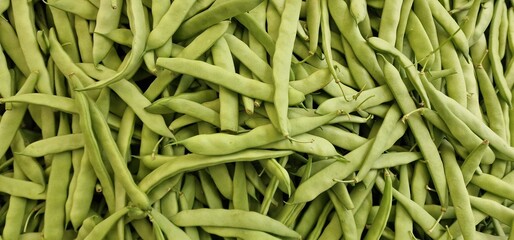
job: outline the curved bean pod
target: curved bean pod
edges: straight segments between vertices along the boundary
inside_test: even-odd
[[[273,102],[273,88],[271,84],[267,84],[243,77],[238,74],[229,72],[219,67],[211,65],[207,63],[199,61],[180,58],[159,58],[157,61],[157,65],[168,69],[174,72],[191,75],[220,85],[234,91],[246,96],[266,101]],[[298,104],[304,100],[304,95],[298,91],[290,87],[288,91],[289,100],[288,101],[290,105]],[[233,80],[228,82],[227,80]]]
[[[300,239],[300,235],[296,232],[288,228],[281,223],[267,216],[254,212],[250,212],[234,209],[230,210],[222,209],[195,209],[193,210],[185,210],[180,212],[173,216],[170,220],[178,226],[186,227],[193,226],[203,226],[226,227],[234,227],[267,232],[273,234],[285,237]],[[224,221],[219,221],[219,219],[224,219]]]
[[[189,38],[211,26],[223,20],[233,17],[250,10],[257,6],[262,0],[240,1],[242,0],[228,0],[212,6],[209,8],[182,23],[176,31],[174,36],[176,40],[181,41]]]

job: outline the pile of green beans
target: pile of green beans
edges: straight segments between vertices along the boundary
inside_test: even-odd
[[[514,113],[512,92],[514,83],[514,1],[497,0],[125,0],[0,0],[0,240],[125,239],[207,240],[212,239],[320,239],[324,240],[383,239],[494,239],[514,240]]]

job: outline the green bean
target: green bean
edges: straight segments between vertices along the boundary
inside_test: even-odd
[[[119,150],[126,162],[130,159],[130,145],[134,131],[135,119],[135,115],[134,111],[130,108],[126,108],[123,114],[119,129],[117,138],[116,140]],[[115,192],[115,209],[118,210],[126,206],[126,192],[121,181],[115,178],[114,182]],[[115,233],[118,238],[124,238],[124,224],[119,222]],[[104,90],[108,90],[106,87]]]
[[[103,220],[105,220],[103,218],[95,213],[96,214],[93,214],[84,220],[81,227],[80,228],[77,233],[77,240],[83,240],[92,230],[95,226]]]
[[[357,175],[356,174],[355,181],[357,182],[361,181],[368,173],[372,165],[381,154],[383,149],[387,143],[386,139],[390,137],[390,134],[395,124],[400,120],[401,112],[397,104],[393,104],[389,109],[384,120],[373,141],[372,147],[363,160],[362,164]]]
[[[31,157],[15,154],[14,153],[14,158],[18,163],[19,166],[24,174],[28,179],[36,184],[46,187],[46,178],[42,166],[38,163],[36,159]],[[11,146],[11,151],[18,152],[25,148],[25,138],[21,131],[18,131],[14,137]]]
[[[504,58],[506,54],[507,43],[508,27],[508,18],[507,7],[504,3],[503,5],[503,9],[500,22],[499,31],[498,53],[500,55],[500,59]]]
[[[98,9],[98,13],[94,15],[97,22],[95,26],[93,37],[93,63],[96,65],[102,61],[107,55],[111,47],[113,42],[109,39],[105,37],[105,35],[116,29],[120,19],[123,2],[117,0],[113,1],[102,0]],[[114,8],[112,5],[114,3],[117,7]]]
[[[321,26],[322,48],[325,55],[326,55],[325,60],[332,75],[337,83],[341,82],[340,81],[336,70],[332,53],[331,40],[332,39],[331,34],[329,22],[330,19],[327,0],[321,0]]]
[[[271,203],[273,202],[276,193],[277,187],[278,189],[281,184],[281,180],[280,182],[279,176],[272,176],[265,191],[263,195],[264,195],[262,202],[260,206],[259,213],[264,215],[268,215]],[[288,160],[288,156],[287,156],[280,158],[280,161],[279,165],[284,166],[286,165]],[[287,191],[281,190],[284,192],[289,192],[289,189],[285,190]],[[284,185],[282,182],[282,189]]]
[[[412,162],[421,159],[422,157],[421,153],[417,152],[388,152],[390,153],[385,153],[378,157],[377,161],[373,163],[372,168],[373,169],[377,169],[389,168],[397,166],[401,166]]]
[[[332,98],[322,103],[316,110],[317,113],[322,114],[326,114],[333,111],[337,110],[341,110],[345,113],[351,113],[357,110],[364,109],[384,103],[393,100],[394,96],[391,91],[387,86],[380,86],[371,89],[365,90],[352,96],[351,95],[352,99],[348,101],[345,97],[340,97]]]
[[[301,142],[290,141],[286,139],[276,142],[264,145],[258,147],[256,148],[268,149],[291,150],[317,155],[317,156],[330,157],[338,156],[339,154],[335,148],[333,147],[332,143],[323,138],[308,134],[296,135],[295,139]],[[305,142],[309,142],[309,144],[305,144]]]
[[[178,192],[174,190],[173,191],[169,191],[161,200],[161,213],[167,218],[169,218],[177,213],[178,213],[179,209],[178,198],[177,196]]]
[[[318,197],[314,199],[305,211],[303,215],[295,227],[295,231],[299,233],[302,237],[302,239],[306,238],[308,234],[314,226],[321,213],[323,208],[327,204],[328,196],[325,194],[323,194]]]
[[[333,204],[336,211],[337,216],[338,216],[340,227],[342,231],[343,235],[350,239],[355,239],[357,235],[357,231],[354,218],[353,213],[351,209],[347,209],[339,200],[333,191],[332,189],[328,191],[329,196]]]
[[[364,38],[367,38],[373,35],[373,30],[379,31],[378,30],[379,27],[377,26],[376,21],[377,20],[373,20],[376,23],[372,28],[372,26],[372,22],[371,18],[375,18],[375,15],[373,14],[367,14],[362,22],[358,23],[359,30]],[[374,29],[373,28],[373,27],[377,27]]]
[[[72,174],[68,190],[68,196],[66,200],[65,207],[65,221],[67,224],[70,220],[70,214],[74,200],[75,192],[78,176],[77,174]],[[84,153],[84,149],[78,149],[71,151],[72,155],[71,157],[73,172],[76,173],[80,172],[81,160]],[[79,115],[72,115],[71,126],[73,133],[80,133],[79,119]]]
[[[437,30],[435,21],[433,19],[432,15],[432,11],[426,1],[421,1],[417,0],[412,3],[413,5],[413,9],[415,13],[418,17],[430,41],[433,48],[440,45],[439,43]],[[433,51],[432,53],[434,62],[433,62],[432,66],[427,66],[426,69],[437,70],[441,70],[441,55],[439,51]]]
[[[279,28],[281,20],[281,12],[275,7],[279,4],[267,4],[266,13],[266,19],[265,21],[263,20],[266,24],[265,28],[273,42],[275,42],[277,38],[279,30]],[[284,1],[282,1],[282,5],[285,5]],[[273,51],[274,53],[275,49],[273,46]],[[269,1],[268,1],[268,3],[273,3]],[[268,54],[272,55],[274,54],[270,53]]]
[[[362,203],[358,204],[360,205],[358,209],[354,209],[353,211],[355,222],[357,234],[356,237],[358,238],[362,238],[362,236],[363,232],[366,227],[366,222],[369,214],[372,207],[372,195],[369,191],[368,193],[370,194],[366,194],[365,198],[362,199]],[[363,185],[362,183],[361,186]]]
[[[321,234],[318,239],[322,240],[333,239],[340,239],[343,235],[343,233],[341,227],[341,222],[337,214],[333,214],[329,222]]]
[[[209,7],[214,1],[215,0],[197,0],[196,2],[191,8],[186,16],[186,20],[187,19],[193,16]]]
[[[481,2],[482,1],[470,1],[468,2],[472,4],[469,9],[466,15],[466,20],[462,23],[462,27],[461,27],[464,33],[467,37],[470,40],[473,35],[475,31],[475,26],[477,22],[477,16],[478,18]],[[474,45],[472,44],[474,43],[470,42],[469,46]]]
[[[319,128],[313,130],[309,132],[309,133],[314,135],[320,137],[324,138],[329,141],[335,146],[348,150],[353,150],[365,143],[367,139],[356,134],[335,126],[331,125],[324,125]]]
[[[242,96],[241,98],[243,105],[244,108],[247,115],[251,115],[254,113],[256,105],[258,107],[260,103],[258,103],[262,100],[256,100],[252,98],[246,96]],[[238,71],[241,76],[249,78],[252,78],[253,76],[250,70],[243,64],[239,64],[239,71]]]
[[[435,145],[432,141],[428,142],[423,139],[430,139],[430,135],[426,126],[417,115],[412,115],[406,120],[412,130],[417,142],[424,157],[427,161],[429,169],[435,184],[438,195],[442,202],[446,202],[446,181],[441,175],[443,170],[442,161],[440,158]],[[407,100],[409,95],[405,86],[401,84],[401,78],[397,70],[390,63],[386,62],[384,64],[384,73],[386,76],[386,80],[391,89],[392,93],[395,97],[401,110],[405,114],[415,110],[415,106],[412,100]]]
[[[13,85],[11,80],[12,80],[11,74],[8,68],[6,59],[4,53],[3,55],[3,50],[0,46],[1,53],[0,51],[0,78],[1,76],[2,80],[0,83],[1,88],[0,93],[3,97],[7,97],[11,96],[14,89],[12,85]]]
[[[191,124],[200,122],[202,120],[188,115],[183,115],[173,120],[173,121],[169,126],[169,128],[170,130],[175,132],[179,129]]]
[[[273,84],[274,88],[273,93],[273,102],[276,110],[277,118],[277,125],[275,125],[284,137],[290,138],[291,126],[287,117],[288,104],[294,104],[286,98],[291,93],[287,94],[289,86],[289,74],[291,63],[291,59],[290,55],[293,51],[293,49],[296,33],[290,26],[297,23],[301,6],[301,1],[295,0],[287,0],[281,18],[276,44],[276,50],[272,56],[273,68]]]
[[[393,194],[392,193],[393,188],[392,187],[392,182],[390,174],[386,168],[384,175],[385,175],[385,185],[383,189],[383,195],[380,202],[380,206],[376,216],[375,220],[369,229],[364,239],[378,239],[382,235],[387,223],[387,220],[391,211]]]
[[[448,142],[443,140],[440,147],[441,149],[441,154],[445,168],[445,172],[451,199],[456,212],[458,222],[462,230],[464,239],[474,239],[474,228],[475,230],[473,215],[471,209],[471,205],[469,201],[468,194],[465,183],[452,147]]]
[[[204,90],[191,93],[182,93],[174,96],[164,97],[154,101],[151,105],[146,107],[145,110],[151,113],[160,114],[166,114],[174,112],[169,110],[172,109],[167,106],[170,102],[177,98],[184,99],[200,103],[202,103],[215,100],[217,97],[216,91],[212,90]]]
[[[1,14],[6,11],[9,7],[10,6],[10,2],[8,1],[3,1],[0,5],[0,14]]]
[[[316,224],[309,234],[308,235],[306,239],[309,240],[314,239],[318,239],[329,215],[332,210],[333,210],[334,206],[332,201],[328,201],[328,203],[324,205],[320,213],[316,222]]]
[[[7,20],[1,17],[0,22],[0,31],[2,31],[2,35],[0,37],[0,42],[2,45],[3,51],[5,51],[10,58],[14,63],[16,67],[18,67],[23,74],[27,77],[29,76],[31,71],[29,69],[25,58],[21,49],[19,40],[13,27],[9,24]],[[8,2],[10,1],[5,1]]]
[[[152,239],[156,238],[155,237],[153,233],[153,227],[148,219],[144,218],[142,219],[134,220],[130,222],[132,227],[134,228],[136,233],[143,238]]]
[[[53,28],[50,31],[48,39],[49,39],[49,50],[51,56],[53,60],[58,60],[54,61],[56,65],[59,69],[65,76],[76,75],[82,84],[89,84],[95,81],[91,78],[75,65],[70,57],[66,53],[57,39],[56,34]],[[99,92],[93,92],[88,94],[93,97],[96,98]]]
[[[54,108],[67,113],[77,113],[76,107],[73,99],[59,96],[40,93],[30,93],[28,94],[24,94],[0,99],[0,103],[16,102],[20,103],[35,104],[52,108]]]
[[[23,231],[23,224],[24,216],[26,213],[27,199],[17,196],[13,195],[9,197],[9,202],[7,210],[5,214],[5,225],[3,226],[2,233],[5,239],[17,239]],[[15,162],[13,167],[14,171],[13,175],[15,180],[21,181],[25,181],[26,179],[17,162]],[[15,187],[21,187],[19,184]],[[0,179],[4,176],[0,175]],[[44,192],[44,189],[40,190]]]
[[[198,103],[184,99],[176,98],[170,100],[166,102],[166,107],[167,107],[176,112],[186,114],[212,124],[218,127],[221,125],[220,118],[220,113],[213,110]],[[150,109],[151,109],[152,105],[149,105]]]
[[[76,93],[76,104],[78,105],[80,114],[80,126],[85,138],[85,149],[88,153],[88,158],[91,165],[103,188],[102,192],[106,199],[110,210],[114,210],[115,198],[113,183],[106,167],[103,162],[100,148],[99,148],[97,140],[94,133],[92,114],[90,108],[91,103],[88,100],[92,101],[83,93]],[[81,87],[81,85],[75,75],[69,76],[69,77],[69,78],[73,86]],[[83,220],[85,213],[81,212],[78,219]],[[90,177],[90,175],[84,175]]]
[[[490,142],[490,146],[503,155],[505,155],[505,157],[502,156],[502,159],[508,156],[514,156],[514,149],[508,146],[508,144],[500,137],[495,133],[486,125],[482,121],[475,118],[473,114],[466,109],[463,109],[462,106],[457,103],[452,99],[449,98],[445,95],[439,92],[436,92],[437,95],[444,100],[446,106],[463,122],[474,132],[482,139],[486,139]]]
[[[187,240],[190,239],[181,229],[176,226],[171,222],[163,215],[159,212],[154,209],[152,209],[150,213],[149,213],[153,220],[154,221],[158,224],[160,228],[164,230],[164,233],[168,239],[172,239],[174,237],[180,237],[178,238]]]
[[[174,191],[174,187],[175,188],[180,185],[179,184],[182,179],[182,174],[180,174],[175,176],[164,181],[147,193],[148,197],[151,203],[156,203],[169,193],[170,191]],[[121,185],[120,188],[122,188]]]
[[[59,153],[53,156],[52,162],[52,166],[48,182],[47,197],[45,205],[45,214],[44,218],[45,222],[43,230],[44,238],[53,239],[58,239],[63,238],[65,229],[63,223],[65,223],[65,210],[64,208],[67,195],[67,190],[70,177],[70,170],[72,166],[71,161],[71,153],[67,152],[63,153]],[[70,127],[67,118],[63,115],[61,115],[59,130],[58,135],[64,135],[70,133]]]
[[[381,84],[384,82],[384,76],[376,58],[374,52],[372,48],[366,44],[366,41],[360,33],[358,29],[357,24],[351,16],[350,11],[345,3],[345,2],[331,0],[327,2],[331,15],[340,31],[351,46],[354,51],[356,56],[362,64],[369,72],[378,83]]]
[[[282,165],[275,160],[276,159],[270,158],[272,159],[267,159],[259,160],[259,163],[268,174],[270,177],[275,178],[278,180],[280,189],[289,195],[291,195],[291,180],[287,171]]]
[[[77,43],[80,56],[82,62],[89,63],[93,63],[93,57],[92,53],[93,45],[92,38],[88,33],[88,21],[85,19],[77,15],[75,15],[74,22],[74,26],[77,37]]]
[[[290,82],[290,85],[294,88],[307,95],[308,94],[319,90],[323,88],[329,83],[333,80],[332,79],[329,74],[330,74],[329,70],[327,69],[321,69],[311,74],[307,77],[303,79],[299,79],[295,81]]]
[[[154,233],[153,236],[154,236],[156,240],[165,240],[165,238],[160,226],[154,221],[152,222],[153,232]]]
[[[320,1],[318,0],[310,0],[306,1],[306,20],[309,38],[309,50],[313,55],[314,53],[318,47],[319,31],[320,31],[321,19]]]
[[[290,228],[293,228],[299,215],[301,214],[306,205],[305,203],[299,203],[301,204],[284,205],[284,206],[280,211],[277,216],[276,219],[283,223]],[[306,169],[301,177],[300,183],[301,182],[303,182],[310,177],[311,173],[313,158],[308,158],[306,165],[305,163]]]
[[[19,2],[12,2],[11,5],[13,12],[16,16],[19,16],[15,22],[15,27],[18,37],[23,54],[29,67],[30,71],[39,73],[39,79],[37,83],[37,88],[39,92],[50,94],[52,93],[51,84],[41,51],[40,51],[36,41],[36,33],[34,30],[33,23],[29,17],[34,11],[31,7],[32,3],[23,1]]]
[[[132,47],[133,39],[134,41],[134,36],[130,29],[122,28],[117,28],[119,29],[114,29],[108,32],[104,33],[96,33],[97,35],[103,37],[96,39],[98,43],[100,39],[104,39],[109,42],[114,43],[115,43],[129,47]],[[107,54],[109,53],[104,53]]]
[[[158,48],[164,45],[168,39],[170,39],[174,33],[179,27],[185,18],[189,10],[195,5],[196,1],[176,1],[171,4],[168,9],[158,23],[149,34],[146,45],[146,51]]]
[[[220,87],[219,91],[220,107],[220,119],[225,120],[220,122],[221,131],[232,132],[238,132],[238,114],[239,116],[238,104],[239,102],[237,93],[228,89],[224,87]],[[231,53],[227,42],[224,38],[220,38],[212,47],[211,51],[213,58],[214,65],[218,66],[226,70],[231,72],[235,72],[235,68]]]
[[[49,8],[54,22],[54,28],[58,34],[58,38],[60,42],[66,42],[67,44],[63,47],[68,54],[73,60],[75,62],[79,62],[79,54],[77,44],[72,26],[66,12],[62,10],[55,8]]]
[[[511,222],[514,217],[514,212],[513,210],[498,203],[492,200],[487,199],[473,196],[469,196],[469,199],[471,203],[472,207],[473,207],[499,220],[503,223],[508,224]]]
[[[141,63],[142,58],[144,54],[145,46],[149,31],[146,21],[145,13],[146,9],[143,8],[141,0],[132,0],[127,2],[127,9],[129,20],[133,34],[132,48],[125,58],[122,66],[115,75],[109,78],[96,82],[79,90],[88,90],[97,89],[119,81],[125,78],[128,78],[134,75],[135,71]]]
[[[402,1],[385,1],[383,7],[382,11],[384,13],[380,19],[380,25],[379,29],[378,36],[379,37],[389,42],[394,45],[396,41],[396,33],[400,20],[400,14],[396,14],[401,11]]]
[[[157,65],[164,67],[172,71],[190,75],[210,81],[214,83],[219,84],[229,89],[237,92],[243,95],[272,102],[273,101],[272,90],[272,86],[269,84],[261,83],[221,69],[221,68],[198,61],[175,58],[164,59],[160,57],[157,61]],[[299,103],[304,100],[304,95],[292,88],[289,88],[289,104],[294,105]],[[237,86],[230,82],[225,82],[229,79],[237,79]]]
[[[2,118],[0,122],[0,135],[1,139],[5,139],[0,143],[0,155],[3,156],[8,149],[10,144],[14,138],[22,121],[24,115],[27,109],[27,106],[23,104],[13,104],[12,109],[7,111],[3,113]],[[21,95],[20,96],[33,91],[39,74],[36,72],[30,74],[22,88],[18,91],[17,95]]]
[[[374,37],[371,37],[367,39],[368,42],[374,49],[391,54],[395,57],[400,61],[400,65],[405,68],[407,74],[409,79],[416,90],[421,95],[423,102],[424,106],[431,106],[425,91],[422,85],[416,69],[413,69],[414,66],[406,56],[392,46],[386,42],[378,38]]]
[[[260,56],[256,53],[248,46],[242,41],[233,35],[225,34],[224,37],[227,42],[231,52],[238,59],[256,76],[262,81],[266,83],[272,83],[273,77],[272,69],[265,60],[260,58]]]
[[[224,1],[210,7],[204,11],[192,17],[181,24],[174,35],[174,36],[178,41],[187,39],[195,35],[209,27],[221,21],[238,15],[252,9],[258,5],[262,1],[258,0],[247,1],[233,0]]]
[[[88,210],[91,205],[94,192],[94,186],[96,182],[96,178],[93,167],[91,165],[87,152],[84,153],[80,162],[80,167],[77,171],[77,175],[76,186],[73,190],[73,199],[71,203],[70,212],[70,219],[73,226],[77,229],[81,225],[83,220],[87,218]]]
[[[506,80],[503,74],[503,67],[499,54],[499,47],[498,42],[499,34],[502,12],[504,11],[503,6],[500,2],[497,2],[494,7],[494,13],[493,18],[491,22],[490,31],[488,42],[489,48],[488,56],[491,62],[491,66],[494,78],[493,79],[498,88],[501,98],[510,105],[512,96],[510,90],[509,92]]]
[[[223,196],[227,199],[232,199],[233,193],[233,181],[229,173],[227,166],[223,164],[218,164],[220,165],[216,165],[210,166],[208,167],[208,171],[213,180],[214,184],[218,187],[217,188]]]
[[[237,21],[241,23],[251,34],[266,50],[271,56],[275,51],[275,43],[273,39],[269,34],[265,29],[260,24],[251,14],[247,13],[243,13],[236,16]],[[267,14],[271,13],[268,10]]]
[[[499,100],[496,95],[495,90],[489,77],[484,68],[480,65],[475,67],[478,82],[483,99],[488,119],[489,127],[499,136],[504,139],[506,139],[506,133],[505,129],[506,129],[505,123],[502,115],[497,113],[501,113],[501,104]]]
[[[94,20],[97,18],[97,14],[99,10],[98,7],[91,3],[90,1],[86,0],[79,0],[78,2],[74,1],[66,0],[52,0],[47,2],[47,4],[51,6],[62,10],[67,12],[72,13],[88,20]]]
[[[426,234],[432,238],[437,238],[443,235],[444,229],[437,221],[420,206],[400,193],[396,189],[392,189],[392,193],[394,198],[402,204],[406,211],[410,214],[414,221],[422,227]],[[385,181],[379,176],[376,183],[379,189],[383,190],[385,187]]]
[[[147,197],[135,183],[123,159],[123,157],[119,151],[114,140],[111,135],[106,121],[102,118],[96,105],[90,103],[89,105],[91,113],[91,119],[93,124],[93,130],[97,136],[103,150],[108,152],[110,156],[109,162],[116,170],[115,174],[117,175],[116,179],[120,181],[127,192],[128,195],[135,205],[142,209],[146,210],[150,208]]]
[[[466,35],[464,33],[460,28],[458,24],[444,8],[442,4],[436,1],[429,0],[428,3],[431,10],[434,18],[445,30],[448,34],[453,35],[452,40],[456,47],[465,57],[469,59],[469,47]]]
[[[195,179],[194,175],[186,174],[184,185],[181,190],[181,194],[179,196],[179,202],[182,212],[187,210],[196,209],[194,206],[195,201],[194,198],[196,185],[195,187]],[[188,226],[184,228],[185,233],[190,237],[190,238],[195,240],[200,238],[199,235],[199,228],[195,226]],[[177,224],[173,222],[172,220],[172,223]]]
[[[426,66],[431,67],[433,64],[435,58],[432,54],[433,50],[433,47],[429,37],[426,31],[425,31],[421,22],[417,15],[413,11],[409,15],[407,22],[406,31],[407,38],[411,47],[414,52],[416,59],[422,66]]]
[[[409,214],[402,205],[397,205],[395,211],[390,212],[395,214],[394,222],[395,228],[395,238],[409,238],[413,230],[413,223],[412,219]],[[398,189],[400,193],[410,198],[411,192],[410,188],[409,177],[410,167],[407,165],[401,165],[400,168],[400,177],[399,181],[400,181]]]
[[[514,50],[514,43],[513,38],[514,28],[511,23],[508,27],[508,33],[507,39],[508,49],[512,51],[513,48]],[[510,8],[508,8],[508,12],[507,12],[509,24],[511,21],[512,23],[514,15],[514,10]],[[509,68],[512,64],[509,63]],[[507,72],[509,72],[508,69]]]
[[[446,211],[441,216],[441,205],[431,204],[425,204],[422,208],[431,216],[434,218],[440,217],[442,221],[443,220],[455,219],[456,215],[455,214],[455,209],[453,206],[449,206]],[[370,212],[369,217],[367,220],[368,224],[371,224],[374,220],[375,216],[378,212],[379,206],[373,206]],[[400,206],[393,206],[391,214],[388,220],[388,222],[390,222],[395,221],[396,213],[395,214],[396,209]]]
[[[457,73],[446,77],[447,81],[447,95],[454,99],[462,105],[465,106],[467,105],[468,92],[462,90],[466,89],[466,82],[461,65],[459,61],[459,57],[452,44],[445,44],[440,46],[441,55],[446,57],[441,59],[441,63],[443,68],[455,68]],[[443,42],[445,34],[440,34],[440,41]]]
[[[266,28],[266,9],[268,4],[268,0],[264,0],[257,6],[248,13],[248,15],[245,13],[236,16],[236,18],[240,23],[244,25],[248,33],[248,46],[262,59],[266,61],[267,57],[268,47],[270,55],[272,55],[274,51],[274,43],[270,36],[266,32],[261,30]],[[249,26],[244,24],[244,21],[240,21],[245,17],[242,16],[251,16],[251,22],[255,24],[254,27],[258,27],[259,34],[257,34],[250,29]],[[260,37],[264,37],[266,44],[262,43]],[[262,36],[255,36],[260,34]]]
[[[366,0],[353,0],[351,1],[350,2],[350,11],[351,15],[355,20],[358,23],[362,22],[366,16],[367,14],[367,5]]]
[[[284,136],[277,131],[272,125],[265,125],[255,128],[248,132],[236,135],[232,135],[224,133],[198,135],[179,142],[181,144],[182,144],[192,152],[200,154],[217,155],[232,153],[242,150],[263,145],[284,139]],[[292,137],[309,131],[324,124],[340,113],[336,112],[329,114],[323,115],[316,117],[306,117],[291,119],[290,122],[292,131],[290,132]]]
[[[245,163],[241,162],[236,162],[235,165],[234,174],[233,189],[232,204],[234,205],[234,209],[239,209],[249,211],[250,207],[248,201],[248,192],[246,188],[247,183],[245,169]]]
[[[513,192],[514,192],[514,188],[509,184],[499,178],[492,175],[485,173],[483,173],[479,175],[477,174],[473,175],[470,182],[484,190],[505,198],[510,199],[512,200],[514,197],[511,197]]]
[[[465,184],[467,185],[470,181],[471,180],[473,175],[478,168],[484,154],[484,150],[489,144],[488,140],[484,140],[481,144],[476,147],[465,159],[461,166],[461,170]]]
[[[373,142],[369,141],[342,157],[349,161],[337,161],[312,176],[306,181],[298,186],[297,189],[298,194],[292,199],[292,203],[304,202],[312,200],[322,192],[328,189],[337,183],[336,180],[345,178],[352,173],[360,166],[361,160],[365,155]],[[395,130],[391,134],[391,138],[394,139],[398,135],[403,135],[403,133],[406,129],[406,125],[400,122],[398,122],[393,129]],[[392,141],[386,145],[393,145]]]
[[[399,12],[400,18],[399,16],[398,24],[396,32],[396,37],[394,46],[401,51],[403,51],[405,34],[408,18],[413,5],[413,0],[405,0],[407,1],[402,1],[401,8],[400,6]],[[382,9],[385,4],[386,3],[382,3],[381,7]],[[368,4],[373,4],[370,1],[368,0]],[[378,26],[381,23],[377,23]]]
[[[212,166],[219,164],[230,162],[241,161],[250,161],[255,160],[261,158],[261,159],[268,158],[274,156],[283,156],[293,153],[290,151],[280,151],[258,150],[250,150],[244,151],[234,154],[234,158],[219,157],[213,156],[205,156],[210,161],[169,161],[163,164],[150,173],[144,178],[140,181],[139,185],[142,190],[146,192],[157,184],[165,179],[165,178],[170,177],[182,171],[190,171],[203,168],[203,167]],[[270,155],[266,155],[259,157],[259,152],[270,153]],[[247,158],[245,153],[252,153],[250,152],[258,153],[257,155],[250,154]],[[196,159],[191,154],[192,159]]]
[[[253,165],[249,162],[248,162],[246,163],[245,164],[245,173],[248,180],[261,194],[264,194],[266,190],[266,187],[263,181],[259,176],[259,175]]]
[[[328,122],[331,124],[340,124],[345,127],[348,127],[350,124],[355,123],[364,123],[368,122],[371,118],[372,117],[368,116],[366,118],[354,115],[340,115]],[[289,117],[292,118],[300,117],[305,116],[317,116],[316,109],[306,109],[294,108],[290,108],[289,111]]]
[[[376,84],[373,80],[372,76],[370,74],[360,62],[357,58],[356,54],[355,54],[354,50],[349,43],[344,37],[341,37],[342,42],[345,53],[346,59],[348,66],[349,71],[352,76],[360,76],[359,78],[355,78],[356,85],[361,89],[374,88]]]
[[[131,209],[127,207],[123,207],[125,208],[120,209],[96,225],[93,229],[85,239],[86,240],[93,239],[97,239],[97,238],[101,239],[106,236],[108,232],[116,223],[118,221],[130,211],[131,211]]]
[[[495,202],[499,203],[505,199],[491,193],[486,193],[481,196],[481,198],[494,201]],[[489,216],[483,212],[474,209],[473,212],[474,214],[475,224],[477,224],[484,219]],[[453,236],[458,236],[462,234],[458,225],[459,224],[455,224],[449,227],[449,233]],[[507,182],[512,183],[514,179],[514,174],[508,173],[502,180]],[[447,239],[449,238],[445,238],[443,239]]]
[[[202,226],[202,229],[209,233],[227,238],[230,237],[236,237],[239,239],[256,239],[273,240],[277,240],[280,238],[274,237],[276,236],[261,231],[257,231],[248,229],[231,227],[226,227],[206,226]]]

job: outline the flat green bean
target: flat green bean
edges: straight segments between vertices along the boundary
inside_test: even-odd
[[[165,44],[166,41],[171,38],[174,33],[179,27],[185,18],[189,10],[195,5],[196,1],[174,1],[169,7],[162,17],[159,22],[152,30],[149,34],[146,45],[146,50],[151,50],[160,47]]]

